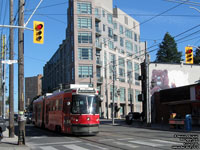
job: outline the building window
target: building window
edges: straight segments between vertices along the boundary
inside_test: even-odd
[[[120,37],[120,46],[123,47],[124,47],[124,38]]]
[[[78,71],[79,77],[80,78],[84,78],[93,77],[93,66],[91,65],[80,65],[79,68],[79,73]]]
[[[131,99],[133,103],[133,89],[130,89],[129,87],[128,92],[128,101],[131,101]]]
[[[121,25],[120,24],[119,29],[120,34],[123,34],[123,26]]]
[[[139,85],[138,86],[140,85],[139,76],[139,65],[140,64],[136,63],[134,65],[135,79],[135,85]]]
[[[126,89],[122,87],[120,87],[120,102],[124,102],[126,98],[126,97],[125,94],[126,96],[125,92],[126,94]]]
[[[92,12],[92,8],[91,10],[92,6],[91,8],[91,3],[85,2],[78,2],[77,5],[77,13],[80,14],[91,14]]]
[[[74,80],[74,68],[72,68],[72,73],[71,71],[72,74],[71,79]]]
[[[114,48],[114,43],[112,41],[108,41],[108,45],[109,49],[113,50]]]
[[[125,34],[127,38],[133,39],[133,34],[132,36],[133,32],[132,31],[126,28],[125,30]]]
[[[124,58],[120,57],[118,58],[119,66],[121,67],[125,67],[125,62]]]
[[[140,91],[136,90],[135,91],[135,98],[137,103],[138,101],[138,96],[140,93]]]
[[[112,14],[109,14],[107,15],[108,23],[113,24],[113,19]]]
[[[114,35],[114,40],[115,42],[118,41],[118,36],[116,35]]]
[[[73,49],[71,55],[72,53],[72,62],[74,62],[74,52]]]
[[[81,29],[91,29],[92,27],[92,19],[90,18],[85,18],[87,17],[83,18],[78,18],[78,28]]]
[[[134,39],[137,43],[138,39],[137,41],[137,35],[138,34],[134,33]]]
[[[131,70],[132,71],[133,70],[132,65],[132,63],[129,59],[127,62],[127,70]]]
[[[118,87],[114,86],[114,101],[117,101],[118,97],[117,92],[117,88]],[[110,100],[113,100],[113,85],[110,85]]]
[[[114,25],[114,29],[117,29],[117,23],[115,21]]]
[[[93,48],[89,48],[85,47],[83,48],[78,48],[78,54],[79,60],[93,60],[93,53],[91,52],[93,52],[92,49]]]
[[[105,11],[103,9],[102,12],[103,17],[105,17]]]
[[[105,29],[106,27],[104,23],[103,26],[103,31],[107,30]]]
[[[125,43],[126,49],[130,51],[133,51],[133,44],[129,41],[126,40]]]
[[[123,68],[119,68],[119,77],[125,77],[125,69]]]
[[[112,38],[113,36],[113,29],[109,27],[108,28],[108,36]]]
[[[79,32],[78,35],[78,43],[92,43],[92,33],[90,32]]]

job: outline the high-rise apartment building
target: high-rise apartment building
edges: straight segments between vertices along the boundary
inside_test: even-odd
[[[39,75],[31,77],[26,77],[25,80],[25,107],[27,108],[32,101],[34,97],[35,98],[37,96],[42,95],[42,76],[40,73]]]
[[[113,88],[114,86],[114,99],[115,103],[114,105],[121,109],[115,113],[115,117],[124,117],[131,109],[131,100],[133,104],[132,108],[134,112],[142,112],[142,104],[138,100],[137,96],[141,93],[141,83],[138,79],[140,72],[140,64],[144,57],[142,55],[145,51],[141,49],[140,36],[140,29],[139,22],[118,8],[113,8],[113,0],[69,0],[68,17],[68,25],[66,31],[66,38],[52,57],[45,65],[43,71],[43,92],[51,92],[61,84],[87,84],[98,89],[100,94],[103,99],[100,112],[102,117],[111,117],[113,93]],[[113,87],[113,75],[115,82]]]

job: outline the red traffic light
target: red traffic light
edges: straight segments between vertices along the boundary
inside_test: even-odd
[[[42,24],[38,24],[36,27],[36,30],[40,30],[44,27],[43,26]]]
[[[193,50],[192,49],[188,49],[187,52],[188,54],[193,52]]]

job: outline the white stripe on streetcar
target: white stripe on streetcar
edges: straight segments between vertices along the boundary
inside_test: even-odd
[[[173,144],[177,144],[175,145],[179,144],[183,144],[181,143],[175,142],[162,140],[156,139],[151,139],[151,141],[154,141],[162,143]]]
[[[98,149],[107,150],[108,150],[108,148],[104,148],[93,144],[87,143],[85,144],[87,145],[98,148]]]
[[[155,147],[163,146],[165,145],[153,143],[149,142],[141,141],[128,141],[128,142],[137,144],[141,145],[145,145]]]
[[[85,148],[72,144],[68,144],[70,145],[62,145],[65,147],[72,150],[90,150]]]
[[[131,144],[124,143],[120,142],[112,142],[118,145],[126,146],[129,147],[133,148],[137,148],[138,146]]]
[[[59,150],[51,146],[42,146],[44,147],[40,147],[40,149],[45,150]]]

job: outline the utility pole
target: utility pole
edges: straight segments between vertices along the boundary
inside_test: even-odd
[[[114,105],[114,101],[115,93],[114,95],[115,91],[115,72],[114,59],[113,61],[113,95],[112,99],[113,97],[112,101],[113,105],[112,106],[112,125],[114,125],[114,107],[115,109]]]
[[[109,104],[108,106],[108,94],[107,81],[107,64],[105,67],[105,71],[106,85],[106,104],[107,102],[106,109],[106,113],[107,119],[109,119],[108,108]]]
[[[151,101],[149,95],[149,54],[147,52],[146,48],[147,46],[145,41],[145,71],[146,77],[145,81],[146,79],[145,85],[146,83],[145,87],[146,95],[145,94],[146,104],[146,120],[147,126],[151,126]]]
[[[18,111],[19,117],[18,124],[19,128],[18,141],[18,145],[25,145],[25,131],[24,114],[24,30],[23,28],[19,28],[18,31]],[[18,13],[19,15],[18,20],[18,26],[23,26],[24,28],[24,0],[19,0],[18,3],[18,8],[19,12]]]
[[[14,137],[14,64],[10,64],[9,67],[9,138]],[[13,54],[14,48],[14,29],[12,28],[10,28],[9,43],[9,49],[10,47],[9,55],[9,59],[12,60],[13,60],[14,56]],[[14,22],[13,17],[13,0],[10,0],[10,24],[11,26],[15,23],[12,22]]]
[[[2,85],[2,92],[3,90],[2,95],[2,116],[5,120],[5,103],[6,99],[5,101],[6,97],[5,95],[6,91],[6,83],[5,85],[6,81],[6,64],[3,64],[3,66],[2,71],[3,69],[2,73],[3,77],[2,80],[3,78]],[[6,58],[6,36],[4,35],[2,35],[2,60],[5,60]]]
[[[131,79],[130,81],[131,77],[131,72],[128,73],[129,77],[129,84],[130,98],[130,103],[131,109],[130,110],[132,114],[133,111],[133,105],[132,96],[131,83]]]

